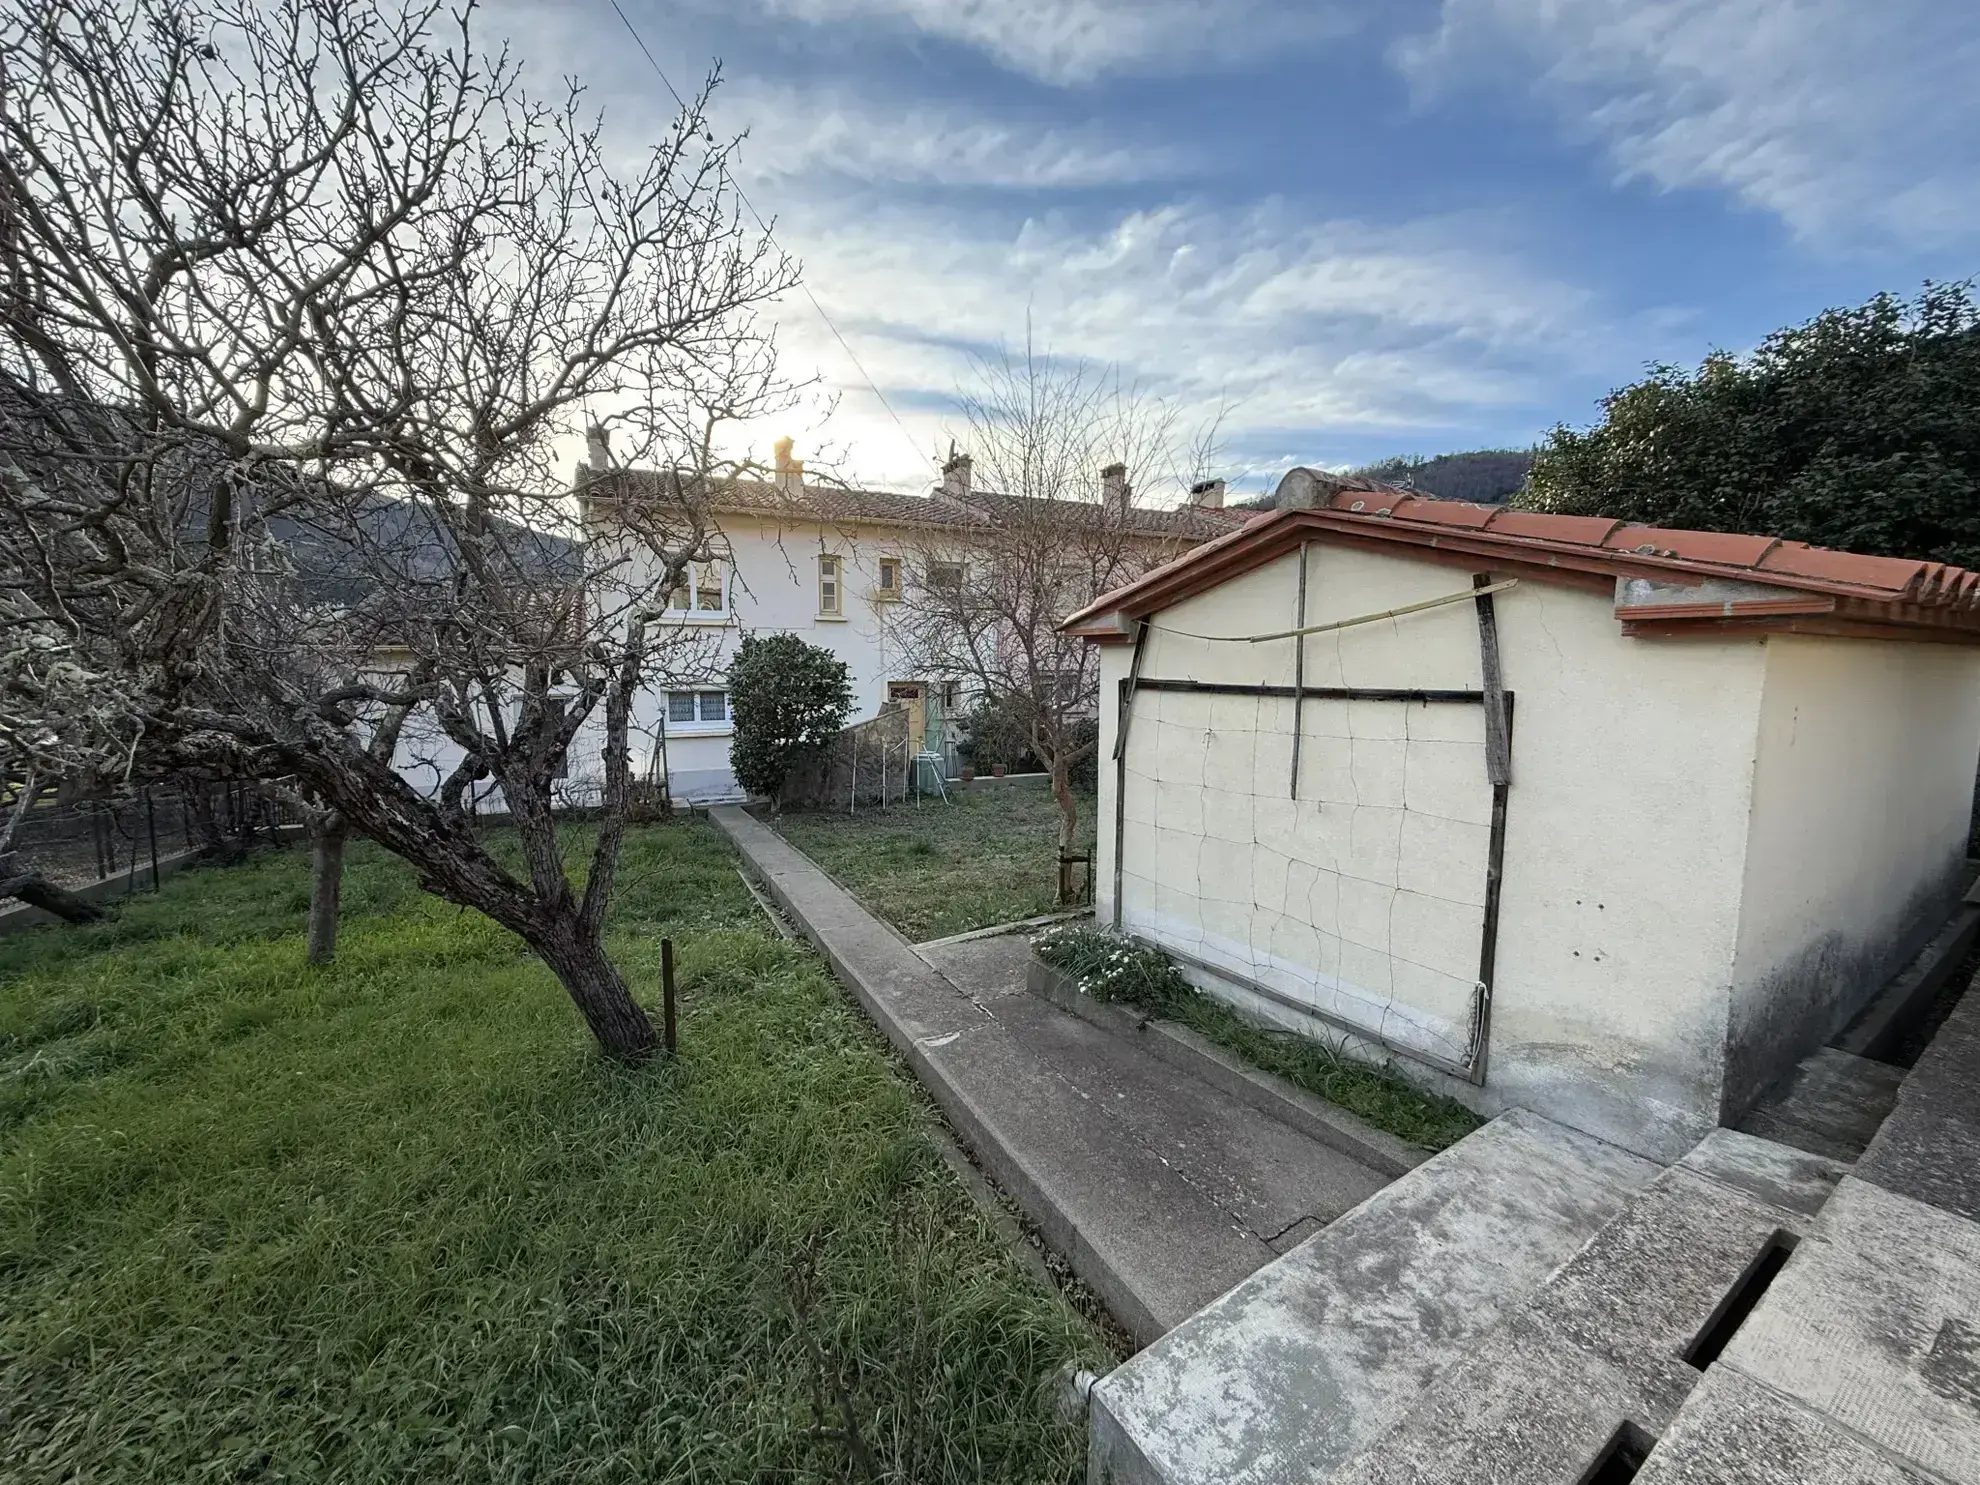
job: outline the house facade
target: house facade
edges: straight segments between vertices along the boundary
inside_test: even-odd
[[[1307,508],[1282,509],[1091,606],[1067,626],[1104,646],[1098,909],[1101,919],[1168,949],[1203,988],[1267,1019],[1407,1064],[1484,1113],[1523,1106],[1638,1151],[1667,1158],[1749,1107],[1773,1080],[1838,1031],[1941,923],[1960,892],[1980,735],[1980,576],[1933,564],[1856,556],[1754,537],[1660,530],[1324,486]]]
[[[743,634],[791,633],[832,651],[848,665],[855,702],[850,722],[867,719],[894,702],[908,708],[923,749],[953,757],[956,718],[969,701],[957,683],[919,672],[899,612],[914,584],[958,580],[945,566],[969,564],[974,544],[997,518],[996,500],[973,489],[967,456],[951,459],[940,484],[922,496],[809,484],[785,439],[777,444],[772,481],[725,481],[707,493],[705,509],[719,532],[723,559],[700,565],[655,622],[690,660],[684,680],[649,690],[636,701],[632,722],[634,776],[654,782],[664,777],[674,800],[708,802],[742,797],[728,760],[732,728],[724,673]],[[1124,484],[1111,487],[1145,567],[1161,563],[1238,526],[1244,515],[1222,510],[1222,485],[1200,489],[1182,509],[1135,508]],[[656,487],[657,474],[614,466],[608,445],[595,437],[577,474],[588,542],[613,543],[627,502]],[[597,740],[579,736],[570,767],[575,779],[593,775]],[[628,561],[654,561],[650,553],[627,541]]]

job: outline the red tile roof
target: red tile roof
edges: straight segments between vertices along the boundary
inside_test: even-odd
[[[1465,568],[1615,590],[1617,615],[1629,634],[1693,633],[1738,628],[1980,643],[1980,574],[1937,562],[1860,555],[1766,537],[1646,527],[1600,517],[1565,516],[1429,499],[1394,489],[1372,492],[1345,488],[1317,508],[1270,511],[1105,596],[1065,621],[1065,630],[1101,641],[1125,639],[1136,621],[1295,549],[1303,540],[1366,547]],[[1619,580],[1643,580],[1627,590]]]
[[[994,516],[1022,507],[1023,499],[979,490],[959,499],[807,483],[793,491],[765,481],[729,479],[719,482],[711,492],[707,504],[715,513],[747,514],[785,521],[833,525],[857,523],[965,530],[992,524]],[[1187,506],[1165,510],[1135,506],[1131,510],[1130,534],[1197,542],[1223,534],[1243,522],[1245,512]],[[608,497],[622,481],[637,488],[660,488],[661,474],[651,470],[616,471],[597,493]],[[1064,502],[1070,515],[1091,511],[1097,519],[1101,507],[1095,503]]]

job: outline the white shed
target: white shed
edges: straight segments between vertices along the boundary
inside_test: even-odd
[[[1407,1060],[1483,1113],[1520,1105],[1647,1154],[1671,1157],[1748,1107],[1782,1071],[1833,1035],[1942,922],[1959,895],[1980,749],[1980,576],[1939,564],[1857,556],[1767,538],[1665,530],[1327,486],[1297,470],[1282,489],[1318,491],[1312,508],[1276,510],[1083,609],[1065,627],[1103,645],[1098,917],[1170,951],[1201,987],[1265,1018]]]

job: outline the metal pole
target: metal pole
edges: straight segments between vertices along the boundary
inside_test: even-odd
[[[674,947],[670,938],[663,938],[661,942],[663,991],[663,1040],[666,1051],[671,1055],[677,1051],[676,998],[675,989]]]

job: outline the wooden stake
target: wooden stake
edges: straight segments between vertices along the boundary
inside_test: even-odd
[[[677,1050],[677,1036],[674,947],[670,938],[663,938],[661,946],[663,990],[663,1043],[668,1054],[673,1055]]]

